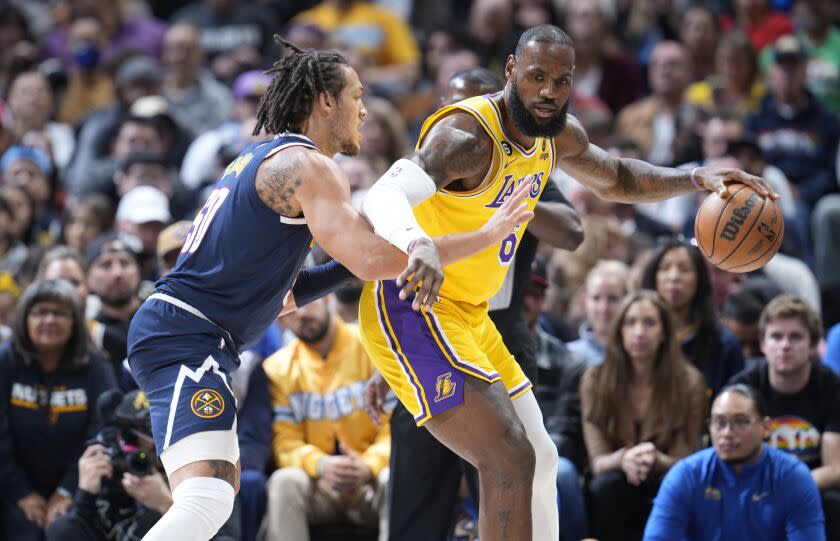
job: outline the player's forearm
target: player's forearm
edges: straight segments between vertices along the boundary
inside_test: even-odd
[[[678,195],[697,191],[696,187],[692,184],[690,171],[656,166],[640,160],[626,159],[619,159],[615,168],[614,182],[610,188],[599,194],[610,200],[627,203],[635,203],[660,201]]]
[[[542,241],[553,247],[568,250],[575,250],[583,240],[583,231],[580,219],[576,212],[567,205],[557,202],[538,202],[534,211],[534,217],[528,225],[528,231]]]
[[[438,248],[441,262],[444,267],[453,263],[476,254],[484,250],[495,243],[489,234],[480,229],[472,232],[447,235],[438,237],[433,239]]]
[[[477,230],[470,232],[441,236],[433,238],[438,250],[442,265],[445,266],[478,253],[495,243],[490,234],[482,230]],[[383,241],[383,245],[371,246],[370,251],[359,251],[368,254],[367,262],[368,277],[360,277],[367,280],[395,279],[404,271],[407,260],[406,254]],[[350,266],[350,270],[357,274],[354,269]]]

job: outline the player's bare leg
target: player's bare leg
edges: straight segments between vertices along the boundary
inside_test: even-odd
[[[501,381],[490,384],[471,376],[465,376],[463,404],[430,418],[425,425],[436,438],[478,469],[480,484],[479,537],[484,541],[532,541],[531,495],[535,464],[535,453]]]

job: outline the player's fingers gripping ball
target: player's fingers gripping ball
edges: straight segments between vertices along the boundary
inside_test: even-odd
[[[748,186],[741,184],[731,184],[727,187],[730,195],[725,200],[715,192],[710,193],[700,206],[695,221],[695,238],[701,253],[714,264],[723,270],[740,273],[753,271],[762,267],[775,255],[781,244],[784,234],[784,222],[782,212],[771,197],[764,197]]]

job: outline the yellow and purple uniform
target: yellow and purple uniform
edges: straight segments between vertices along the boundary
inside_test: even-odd
[[[394,281],[367,282],[362,294],[359,320],[363,341],[372,361],[420,426],[434,415],[463,403],[463,373],[491,382],[501,379],[513,399],[530,389],[531,384],[503,343],[500,335],[488,315],[488,300],[500,289],[525,229],[519,227],[500,243],[445,268],[443,285],[432,310],[426,313],[413,311],[409,302],[398,299],[399,290]],[[530,182],[531,189],[526,200],[529,208],[533,210],[551,171],[555,158],[554,144],[551,138],[538,137],[530,149],[521,148],[503,132],[500,110],[491,95],[471,98],[441,109],[426,120],[420,133],[418,149],[433,125],[441,118],[455,111],[470,113],[480,124],[493,141],[492,163],[486,176],[476,189],[466,192],[455,192],[442,189],[414,208],[415,218],[424,231],[433,237],[477,230],[490,218],[521,182]]]

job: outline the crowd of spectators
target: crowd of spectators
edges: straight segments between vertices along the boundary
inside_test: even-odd
[[[424,119],[444,103],[452,76],[480,66],[489,70],[484,91],[500,88],[503,64],[524,29],[543,22],[561,26],[575,42],[575,76],[570,109],[598,145],[615,155],[674,167],[733,166],[764,177],[780,195],[786,234],[779,253],[762,269],[746,275],[720,271],[705,260],[691,239],[702,192],[638,206],[603,201],[560,170],[552,173],[552,201],[568,200],[581,222],[584,236],[559,249],[530,236],[517,255],[528,275],[514,313],[493,313],[510,351],[536,350],[536,393],[560,462],[557,480],[563,540],[706,539],[715,532],[727,539],[812,539],[840,540],[840,111],[840,4],[831,0],[715,0],[710,2],[627,0],[12,0],[0,3],[0,540],[139,539],[149,520],[115,520],[80,533],[78,520],[93,521],[105,486],[119,484],[145,518],[165,512],[172,500],[161,471],[104,482],[116,472],[103,454],[97,400],[112,388],[128,394],[136,387],[125,359],[128,323],[159,277],[171,271],[194,217],[219,174],[245,146],[269,136],[253,133],[257,106],[271,79],[264,72],[282,53],[274,33],[304,48],[337,49],[348,58],[365,86],[366,117],[360,155],[336,157],[357,202],[394,161],[410,151]],[[232,385],[238,400],[242,479],[237,510],[217,539],[388,539],[389,520],[403,526],[395,512],[423,514],[388,501],[388,487],[438,486],[439,478],[416,475],[406,453],[396,462],[390,448],[408,453],[403,409],[372,420],[364,410],[364,388],[373,371],[354,326],[362,283],[354,281],[299,313],[281,318],[243,359]],[[448,458],[445,505],[447,540],[475,539],[475,479],[465,466]],[[742,524],[733,520],[746,497],[762,507]],[[788,511],[813,506],[809,516]]]

